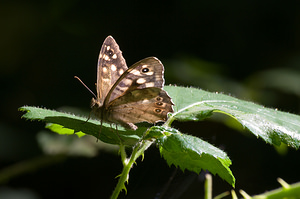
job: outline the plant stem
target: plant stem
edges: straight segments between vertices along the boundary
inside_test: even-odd
[[[120,146],[120,152],[121,160],[124,167],[127,163],[127,161],[128,161],[126,152],[125,147],[121,141]]]
[[[131,169],[133,165],[136,161],[139,156],[143,155],[145,150],[149,147],[150,147],[153,142],[154,141],[150,141],[144,140],[142,141],[137,143],[134,147],[131,155],[129,159],[127,157],[126,159],[125,146],[121,144],[120,147],[121,157],[123,165],[123,169],[121,174],[118,176],[120,177],[117,185],[114,190],[112,196],[111,194],[111,199],[117,199],[120,193],[123,189],[127,192],[125,185],[125,182],[129,183],[128,182],[130,169]]]
[[[204,176],[206,177],[205,184],[205,194],[204,198],[207,199],[212,199],[212,178],[211,173],[210,175],[209,173]]]
[[[283,187],[267,192],[266,192],[262,194],[253,196],[253,199],[265,198],[272,199],[292,198],[299,198],[300,192],[300,182],[299,182],[289,185],[286,183],[287,184]],[[282,181],[280,180],[281,182],[279,183],[282,183]],[[287,185],[289,186],[286,186]]]
[[[167,127],[170,127],[173,121],[175,120],[174,115],[170,115],[166,122],[161,126]]]

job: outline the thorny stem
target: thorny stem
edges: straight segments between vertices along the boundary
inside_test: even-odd
[[[129,177],[129,173],[133,165],[140,156],[143,155],[145,150],[147,150],[147,148],[151,146],[151,145],[154,141],[143,140],[139,142],[134,146],[131,156],[128,159],[126,156],[125,147],[122,143],[120,146],[121,160],[122,158],[123,168],[122,172],[119,176],[118,175],[119,179],[118,183],[114,190],[112,196],[111,194],[111,199],[117,199],[120,193],[123,189],[127,192],[125,185],[125,183],[128,183]]]
[[[120,147],[120,151],[121,159],[123,164],[123,168],[122,173],[118,176],[119,178],[118,184],[115,188],[111,197],[111,199],[117,199],[120,193],[123,189],[127,192],[125,185],[125,182],[128,183],[130,170],[133,166],[133,165],[139,157],[144,155],[144,151],[148,149],[155,140],[150,141],[148,140],[143,140],[143,138],[142,137],[141,141],[136,144],[133,148],[133,150],[131,155],[128,159],[126,154],[125,147],[121,142]],[[170,127],[171,124],[175,119],[171,114],[168,119],[164,124],[163,126],[166,127]],[[147,132],[144,134],[147,135]]]

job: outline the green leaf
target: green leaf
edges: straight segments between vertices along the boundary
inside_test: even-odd
[[[233,117],[245,127],[249,129],[255,136],[260,137],[268,143],[279,146],[282,142],[294,148],[298,149],[300,145],[300,116],[297,115],[279,111],[275,109],[266,108],[260,105],[242,100],[226,95],[217,93],[213,93],[194,88],[188,88],[172,86],[165,86],[165,90],[168,92],[176,106],[174,107],[175,111],[171,116],[171,121],[175,119],[181,121],[199,121],[209,116],[214,112],[219,112]]]
[[[229,167],[232,164],[226,153],[204,141],[196,137],[180,133],[180,132],[175,129],[171,128],[164,128],[164,134],[165,136],[158,138],[157,142],[158,142],[161,155],[164,157],[169,165],[173,164],[179,167],[184,171],[186,169],[199,173],[202,169],[204,170],[208,170],[215,175],[217,174],[226,181],[234,187],[235,183],[235,179]],[[162,128],[164,127],[156,127],[158,128]]]
[[[60,112],[43,108],[33,107],[27,106],[23,106],[18,110],[27,112],[21,117],[30,120],[35,120],[42,121],[47,123],[46,127],[52,131],[60,134],[64,134],[68,135],[76,133],[79,136],[83,136],[87,134],[95,136],[97,139],[100,131],[100,121],[91,119],[87,121],[87,117],[82,117],[76,116],[72,114]],[[132,146],[139,140],[145,131],[146,131],[147,127],[140,126],[136,131],[126,130],[122,127],[118,126],[117,131],[108,124],[103,123],[103,124],[99,138],[102,142],[113,144],[119,144],[121,138],[124,145],[128,145]]]

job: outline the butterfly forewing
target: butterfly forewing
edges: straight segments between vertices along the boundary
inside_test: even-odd
[[[136,63],[127,70],[119,79],[112,88],[109,94],[108,95],[107,103],[109,104],[110,102],[132,90],[147,88],[154,87],[159,88],[163,88],[164,82],[163,76],[164,70],[164,68],[162,64],[157,58],[153,57],[149,57],[142,60]]]
[[[111,88],[114,84],[119,78],[127,69],[127,67],[126,62],[118,45],[114,39],[110,36],[108,36],[105,40],[102,46],[99,56],[98,60],[97,73],[97,99],[100,103],[100,105],[102,105]]]
[[[163,76],[164,74],[164,68],[162,63],[157,58],[153,57],[149,57],[142,60],[134,64],[129,70],[130,71],[127,77],[133,79],[134,84],[136,85],[138,89],[152,87],[163,88],[164,82]]]

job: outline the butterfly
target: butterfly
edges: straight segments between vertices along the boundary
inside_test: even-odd
[[[149,57],[139,61],[130,67],[127,67],[126,62],[118,45],[112,36],[108,36],[105,40],[101,48],[98,60],[97,71],[97,79],[96,86],[97,94],[91,101],[91,107],[96,117],[100,119],[102,129],[102,122],[106,122],[112,124],[120,125],[128,129],[135,130],[138,128],[135,124],[141,122],[156,123],[160,121],[166,121],[168,114],[173,112],[173,104],[172,100],[165,90],[163,90],[164,82],[164,67],[160,60],[154,57]]]

